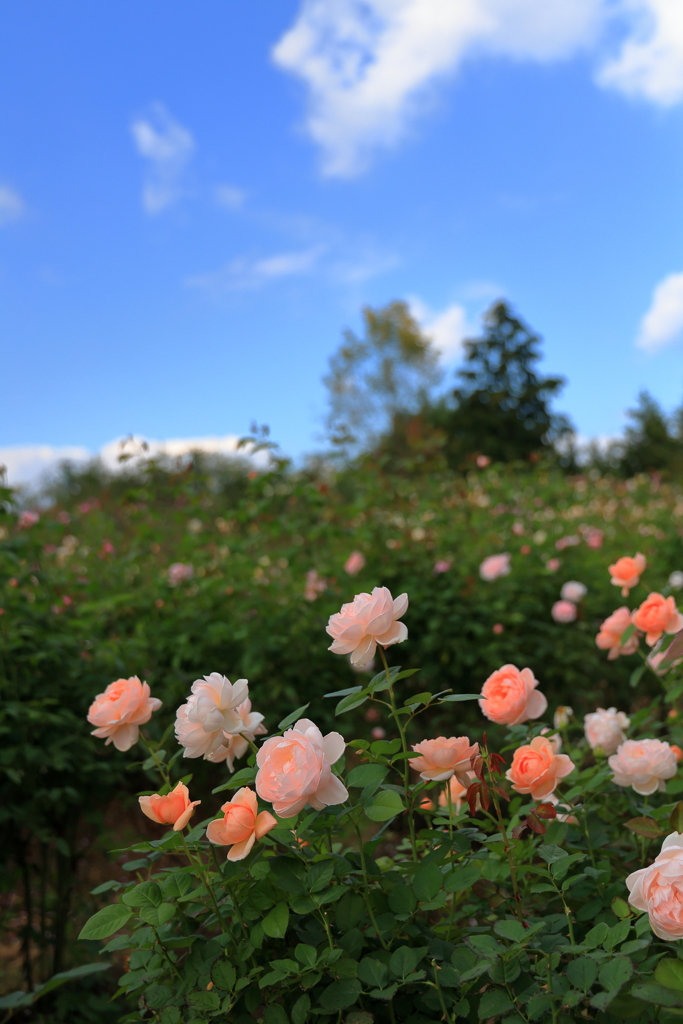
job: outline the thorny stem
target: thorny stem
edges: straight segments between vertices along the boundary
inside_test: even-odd
[[[359,850],[365,885],[364,886],[363,897],[370,919],[380,941],[385,950],[389,950],[389,946],[384,939],[378,927],[368,893],[369,883],[366,860],[362,836],[358,824],[354,820],[354,827],[358,838]]]
[[[181,976],[163,944],[158,933],[157,929],[153,927],[153,931],[158,945],[164,958],[168,963],[171,969],[178,979],[178,980],[182,982]]]
[[[328,922],[327,921],[326,916],[322,908],[318,908],[318,912],[325,929],[330,950],[334,950],[334,944]]]
[[[498,796],[495,789],[491,788],[491,797],[496,813],[498,828],[502,836],[504,848],[507,857],[510,870],[511,882],[513,890],[516,913],[520,923],[524,924],[522,909],[517,880],[516,865],[512,854],[512,850],[501,811]],[[495,784],[491,777],[491,772],[489,767],[489,776],[492,786]]]
[[[450,1018],[439,982],[436,964],[432,961],[432,966],[434,977],[434,982],[438,995],[444,1019],[449,1023],[451,1018]]]
[[[403,775],[405,799],[407,808],[411,842],[412,857],[414,861],[418,860],[416,845],[416,838],[410,787],[410,768],[408,758],[403,758]],[[396,714],[397,708],[389,668],[383,646],[378,646],[389,686],[389,692],[392,711],[399,730],[403,754],[408,753],[408,748],[405,728],[402,719],[402,715]]]
[[[166,766],[158,758],[157,751],[152,749],[141,731],[139,733],[139,741],[153,761],[156,768],[164,784],[170,786],[171,782],[170,778],[170,774]]]
[[[191,864],[195,864],[198,874],[208,893],[212,903],[223,933],[227,935],[227,930],[224,918],[221,914],[218,905],[215,895],[210,883],[208,875],[205,870],[205,866],[200,858],[194,858],[189,850],[184,833],[181,830],[180,834],[186,855]]]

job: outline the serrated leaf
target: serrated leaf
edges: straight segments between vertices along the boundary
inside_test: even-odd
[[[444,887],[446,891],[456,893],[464,890],[475,884],[480,877],[479,870],[471,864],[454,870],[447,875],[444,880]]]
[[[568,964],[566,971],[567,977],[573,986],[583,992],[587,992],[596,981],[598,973],[598,966],[596,962],[593,958],[586,956],[582,956]]]
[[[607,991],[612,992],[617,990],[623,986],[631,977],[633,973],[633,964],[629,958],[625,956],[618,956],[603,965],[599,971],[599,981]]]
[[[483,1020],[500,1015],[515,1008],[504,989],[494,989],[488,989],[482,996],[479,1004],[478,1013],[479,1018]]]
[[[231,963],[224,959],[220,959],[214,962],[211,971],[211,979],[216,987],[224,991],[232,991],[234,987],[236,979],[236,973],[235,969]]]
[[[381,822],[387,821],[404,811],[404,805],[398,793],[388,790],[382,790],[373,797],[371,802],[364,808],[364,812],[368,818],[374,821]]]
[[[494,926],[494,931],[500,936],[514,942],[524,942],[527,936],[526,930],[519,921],[509,920],[497,920]]]
[[[308,1016],[311,1006],[311,1002],[310,997],[306,994],[304,994],[295,1002],[291,1010],[291,1017],[293,1024],[304,1024]]]
[[[281,902],[275,905],[261,922],[265,934],[271,938],[279,939],[284,937],[289,923],[289,909],[286,903]]]
[[[354,1004],[357,1000],[362,990],[362,986],[360,981],[355,978],[337,980],[324,989],[320,997],[320,1003],[327,1010],[333,1011],[338,1011]]]
[[[78,936],[78,940],[100,940],[109,936],[124,926],[133,915],[133,911],[128,907],[121,904],[114,904],[99,911],[87,921]]]
[[[168,903],[164,903],[157,907],[148,907],[141,910],[139,915],[143,921],[157,928],[161,926],[173,918],[176,912],[176,907],[172,904]]]
[[[666,958],[659,962],[655,970],[655,981],[666,988],[679,992],[683,992],[683,961],[676,959]]]
[[[352,769],[345,778],[345,783],[347,787],[356,788],[362,788],[372,782],[383,780],[389,772],[388,768],[382,765],[376,764],[368,764],[364,765],[360,765]]]
[[[407,946],[401,946],[392,953],[389,966],[392,973],[399,978],[404,979],[414,972],[421,957],[421,951],[417,951]]]

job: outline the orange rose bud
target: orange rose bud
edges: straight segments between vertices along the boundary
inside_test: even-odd
[[[201,801],[190,802],[188,788],[180,781],[172,792],[166,795],[154,794],[150,796],[143,796],[139,797],[140,808],[147,817],[159,824],[166,824],[173,825],[173,831],[180,831],[185,827],[193,814],[195,808]]]

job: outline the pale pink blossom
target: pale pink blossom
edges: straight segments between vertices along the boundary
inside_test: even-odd
[[[176,586],[190,579],[194,576],[194,570],[193,565],[177,562],[170,565],[167,571],[167,579],[170,586]]]
[[[663,676],[673,667],[681,664],[683,658],[676,658],[672,661],[667,660],[668,651],[652,651],[647,657],[646,661],[649,667],[659,676]]]
[[[371,734],[372,738],[376,740],[380,740],[385,738],[386,734],[385,730],[381,726],[377,726],[371,730]]]
[[[638,910],[647,912],[652,931],[661,939],[668,941],[676,941],[683,938],[683,833],[673,832],[664,839],[660,852],[651,865],[631,873],[625,880],[630,893],[628,902]]]
[[[613,754],[626,738],[624,731],[630,724],[630,720],[624,712],[619,712],[613,707],[606,709],[598,707],[596,711],[585,715],[584,720],[584,729],[585,735],[591,749],[599,747],[607,754]]]
[[[587,527],[584,532],[584,539],[588,547],[594,550],[600,549],[602,547],[604,540],[604,531],[595,527]]]
[[[21,529],[27,529],[37,524],[40,519],[40,515],[34,511],[24,511],[19,516],[17,525]]]
[[[627,740],[618,747],[617,752],[608,758],[608,763],[614,774],[612,779],[616,785],[624,787],[631,786],[639,795],[650,795],[657,791],[665,792],[665,781],[675,775],[677,770],[677,761],[675,753],[667,742],[656,739],[643,739],[641,740]]]
[[[436,561],[433,570],[434,574],[439,574],[447,572],[451,569],[452,564],[449,560],[445,560],[441,559]]]
[[[507,664],[490,675],[483,685],[479,702],[480,708],[485,716],[498,724],[517,725],[531,719],[539,718],[547,709],[547,698],[537,689],[538,683],[529,667],[520,671],[515,665]]]
[[[314,569],[307,572],[304,593],[305,600],[314,601],[327,589],[327,581],[319,576],[317,570]]]
[[[587,588],[584,584],[578,581],[572,580],[563,584],[560,595],[563,600],[572,602],[577,604],[586,596]]]
[[[420,773],[420,777],[425,781],[444,781],[455,775],[462,781],[471,767],[471,760],[479,751],[478,743],[471,744],[469,738],[465,736],[447,738],[442,736],[433,739],[424,740],[411,747],[420,756],[409,759],[409,766]]]
[[[276,814],[283,818],[296,816],[307,804],[317,810],[321,810],[326,806],[344,803],[348,797],[348,792],[339,778],[330,769],[344,753],[346,743],[340,733],[332,732],[324,736],[311,720],[301,719],[281,737],[272,737],[264,742],[257,755],[258,770],[255,785],[258,796],[272,804]]]
[[[613,660],[622,655],[628,655],[635,652],[639,644],[639,637],[637,633],[632,633],[625,643],[622,643],[622,635],[631,624],[631,613],[627,606],[620,607],[601,624],[599,632],[596,637],[596,644],[600,649],[609,651],[607,660]]]
[[[188,789],[182,782],[178,782],[175,788],[169,793],[165,795],[155,794],[139,797],[140,808],[147,817],[159,824],[173,824],[173,831],[180,831],[186,826],[194,812],[195,807],[201,803],[201,801],[190,802]]]
[[[225,738],[244,731],[244,722],[237,709],[248,698],[248,682],[244,679],[238,680],[233,684],[225,677],[215,672],[196,681],[191,686],[192,693],[187,702],[179,707],[176,714],[175,733],[179,744],[185,748],[184,757],[193,758],[202,756],[206,758],[224,744]]]
[[[338,654],[350,654],[352,665],[365,666],[374,656],[378,643],[382,648],[407,640],[408,631],[404,623],[398,621],[405,613],[408,607],[408,597],[405,593],[394,599],[386,587],[375,587],[371,594],[363,593],[355,596],[353,602],[343,605],[341,611],[331,616],[326,631],[334,640],[328,650]]]
[[[495,623],[492,628],[492,632],[496,635],[501,635],[504,631],[504,626],[500,623]]]
[[[557,550],[562,550],[566,548],[580,544],[580,537],[576,535],[568,535],[556,540],[555,546]]]
[[[486,468],[491,462],[491,458],[485,455],[481,454],[476,457],[476,464],[478,468]]]
[[[548,738],[537,736],[529,744],[519,747],[514,753],[511,766],[506,773],[506,778],[512,783],[513,789],[522,794],[530,794],[535,800],[541,800],[554,791],[559,782],[574,770],[575,766],[568,756],[556,753],[555,746]]]
[[[264,810],[259,813],[256,794],[250,788],[246,787],[237,791],[231,800],[222,805],[223,818],[210,822],[206,834],[208,840],[215,845],[231,846],[227,859],[233,862],[241,860],[248,856],[256,840],[260,839],[277,826],[277,821],[270,812]]]
[[[235,708],[235,712],[242,718],[243,727],[239,734],[224,735],[220,746],[205,755],[205,759],[213,763],[226,762],[230,772],[234,772],[234,762],[244,756],[249,748],[249,741],[254,742],[257,735],[267,735],[267,730],[262,723],[264,718],[262,714],[252,711],[251,699],[247,698]]]
[[[106,739],[105,745],[113,743],[119,751],[127,751],[137,742],[139,735],[139,726],[149,721],[153,712],[159,709],[162,704],[161,700],[151,697],[149,685],[140,681],[138,677],[131,677],[127,679],[122,678],[108,685],[104,693],[97,695],[88,712],[87,721],[96,727],[91,735]]]
[[[495,580],[510,573],[511,567],[510,561],[511,557],[509,553],[506,552],[495,555],[491,555],[484,559],[480,565],[479,570],[480,577],[485,581],[490,582]]]
[[[640,580],[640,576],[646,568],[646,558],[638,552],[634,557],[624,556],[617,560],[617,562],[609,566],[609,571],[611,575],[611,584],[621,587],[621,593],[623,597],[628,597],[630,589],[636,586]]]
[[[574,713],[572,708],[569,706],[558,706],[553,716],[553,724],[556,729],[560,729],[566,727]]]
[[[524,535],[525,529],[524,523],[520,521],[516,521],[512,526],[512,531],[516,536],[520,536]]]
[[[573,602],[566,600],[559,600],[553,604],[551,611],[551,615],[555,622],[566,624],[573,622],[577,616],[577,610],[576,606]]]
[[[654,646],[661,638],[664,633],[673,634],[683,629],[683,616],[678,612],[675,600],[673,596],[666,597],[654,591],[632,614],[632,621],[634,626],[646,634],[645,641],[650,646]]]
[[[364,567],[366,563],[365,558],[361,552],[354,550],[347,559],[344,565],[344,569],[347,574],[354,576],[358,574]]]
[[[561,563],[559,559],[554,557],[547,560],[545,564],[546,569],[552,572],[557,571],[560,567]]]

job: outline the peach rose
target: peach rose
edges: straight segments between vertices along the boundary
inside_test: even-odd
[[[91,725],[97,726],[91,734],[99,738],[106,738],[106,746],[113,742],[118,750],[127,751],[137,742],[139,735],[139,726],[149,721],[153,712],[162,706],[161,700],[151,697],[149,685],[141,682],[137,676],[126,679],[120,679],[108,685],[104,693],[97,695],[88,712],[87,719]]]
[[[584,727],[585,735],[591,749],[601,747],[605,754],[613,754],[626,739],[624,731],[630,724],[630,720],[624,712],[617,712],[616,708],[603,709],[599,707],[595,712],[587,714],[584,718]]]
[[[664,839],[660,852],[651,865],[636,871],[627,876],[626,881],[630,894],[629,901],[634,908],[648,913],[649,923],[654,933],[661,939],[673,941],[683,938],[683,833],[674,832]]]
[[[652,651],[646,659],[647,664],[658,676],[664,676],[671,668],[679,665],[683,659],[675,657],[673,661],[668,660],[668,650],[662,651]]]
[[[179,707],[176,714],[175,733],[179,744],[186,748],[183,757],[193,758],[202,756],[206,758],[223,744],[225,738],[244,731],[244,722],[237,709],[248,696],[248,682],[244,679],[237,680],[233,685],[226,677],[214,672],[200,680],[196,680],[191,687],[192,693],[187,702]]]
[[[678,763],[680,763],[683,759],[683,751],[678,745],[674,744],[670,744],[671,748],[675,755]]]
[[[655,592],[650,594],[637,610],[632,613],[632,621],[634,626],[646,634],[645,639],[648,646],[654,646],[665,632],[671,634],[675,633],[683,629],[683,616],[677,610],[674,596],[665,597],[659,593]]]
[[[406,625],[398,621],[408,608],[408,596],[404,593],[394,600],[386,587],[375,587],[371,594],[363,593],[355,596],[353,602],[343,605],[341,611],[331,616],[326,631],[334,640],[328,650],[338,654],[350,654],[352,664],[358,666],[367,664],[375,653],[377,644],[386,647],[406,640],[408,633]]]
[[[640,580],[640,576],[646,567],[646,559],[642,554],[638,553],[634,557],[626,556],[619,558],[616,563],[609,566],[609,571],[611,575],[611,584],[621,587],[621,593],[623,597],[628,597],[630,589],[636,586]]]
[[[242,860],[248,856],[256,840],[262,838],[277,825],[276,819],[267,811],[258,812],[258,804],[256,794],[248,787],[239,790],[231,800],[222,805],[223,819],[210,821],[206,832],[207,838],[212,844],[232,847],[227,854],[229,861]]]
[[[530,795],[537,800],[542,800],[554,791],[560,780],[572,772],[575,766],[567,755],[555,753],[554,745],[550,740],[542,736],[537,736],[527,745],[523,745],[515,751],[510,769],[505,774],[517,792]]]
[[[332,732],[323,737],[317,726],[311,720],[301,719],[281,737],[273,737],[265,741],[257,755],[258,770],[255,783],[257,794],[272,804],[277,815],[284,818],[296,816],[307,804],[317,810],[322,810],[325,806],[343,803],[348,797],[348,792],[339,778],[332,773],[331,766],[342,756],[346,743],[338,732]]]
[[[173,824],[173,831],[180,831],[186,826],[189,820],[194,813],[194,809],[201,801],[190,802],[188,789],[182,782],[178,782],[175,788],[167,795],[156,794],[139,797],[140,808],[147,817],[159,824]]]
[[[350,575],[353,576],[357,575],[365,566],[365,559],[361,552],[357,551],[353,551],[345,562],[344,567],[345,572]]]
[[[221,745],[205,755],[205,759],[213,763],[219,763],[226,760],[230,772],[234,772],[234,761],[244,756],[249,748],[249,741],[254,742],[257,735],[267,735],[267,730],[262,723],[264,717],[261,713],[252,712],[251,700],[247,697],[235,710],[242,720],[243,728],[239,734],[231,734],[223,737]]]
[[[458,779],[457,775],[453,775],[449,780],[447,788],[441,792],[438,799],[438,803],[440,807],[448,807],[448,789],[450,789],[450,796],[452,805],[456,815],[460,812],[466,800],[467,789],[472,782],[476,781],[476,777],[474,771],[468,771],[465,775],[464,784]]]
[[[498,578],[509,574],[511,570],[510,561],[511,557],[509,553],[501,553],[501,554],[489,556],[482,561],[479,568],[479,573],[481,578],[488,582],[494,581]]]
[[[624,787],[631,786],[639,795],[650,795],[657,791],[665,791],[665,780],[673,777],[677,770],[677,761],[675,753],[667,742],[656,739],[644,739],[640,740],[627,740],[618,747],[617,752],[608,758],[608,763],[614,774],[613,781],[616,785]]]
[[[445,738],[441,736],[435,739],[425,740],[412,746],[413,750],[421,756],[409,760],[410,767],[419,772],[422,779],[426,781],[444,781],[455,775],[461,780],[466,778],[471,765],[471,758],[479,752],[478,743],[471,744],[467,736]]]
[[[544,695],[536,689],[538,683],[529,667],[521,670],[508,663],[490,675],[482,687],[482,697],[479,701],[480,708],[485,716],[498,724],[516,725],[541,716],[547,708],[547,701]]]
[[[600,649],[609,651],[608,660],[613,660],[619,656],[634,653],[639,645],[639,636],[634,632],[623,645],[620,638],[631,623],[631,612],[625,605],[616,610],[606,619],[602,622],[599,632],[596,637],[596,644]]]
[[[566,600],[559,600],[552,605],[551,612],[551,616],[556,622],[565,624],[573,622],[577,616],[577,612],[576,605],[570,601]]]

